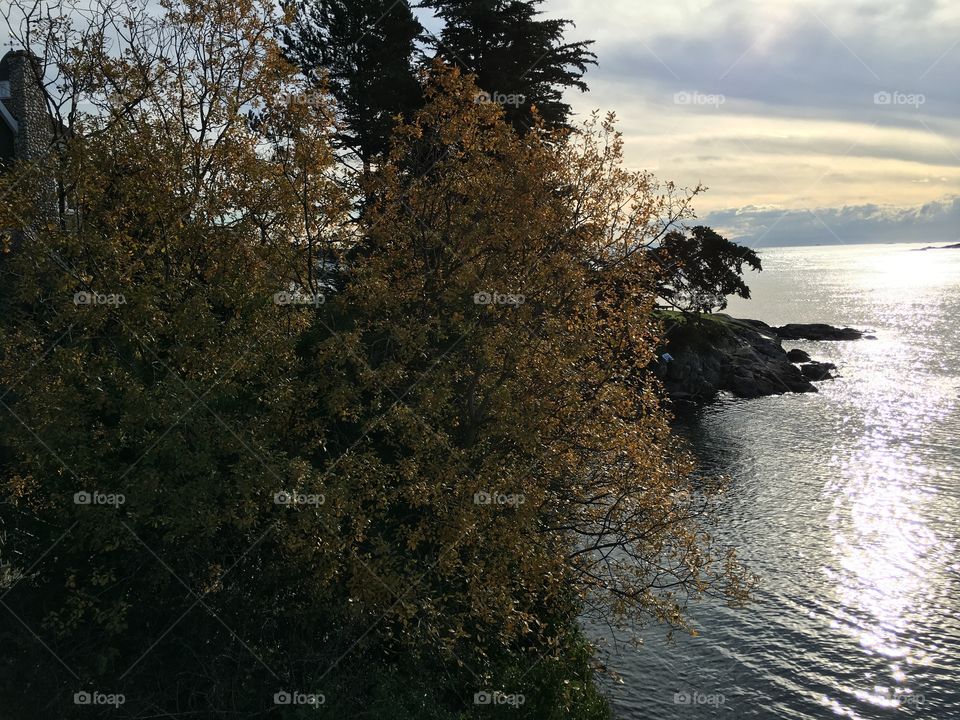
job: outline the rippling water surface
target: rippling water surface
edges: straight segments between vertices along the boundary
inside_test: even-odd
[[[734,478],[722,506],[721,534],[764,579],[752,605],[740,610],[709,600],[690,608],[700,636],[664,642],[662,629],[644,629],[644,647],[607,650],[606,662],[622,676],[623,683],[607,688],[619,718],[960,718],[960,404],[960,250],[910,251],[915,245],[852,246],[772,249],[762,252],[764,273],[752,277],[753,300],[731,302],[729,313],[772,323],[821,322],[872,329],[879,339],[844,343],[790,342],[818,359],[837,363],[842,378],[820,384],[821,393],[723,402],[705,409],[682,424],[706,468]]]

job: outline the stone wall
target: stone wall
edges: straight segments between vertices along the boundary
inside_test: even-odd
[[[17,120],[19,127],[14,143],[15,160],[28,162],[30,166],[16,168],[22,183],[30,183],[31,194],[39,210],[45,214],[56,213],[57,207],[56,183],[50,161],[54,137],[52,120],[47,111],[40,63],[36,57],[23,50],[8,52],[0,61],[0,66],[6,65],[4,75],[8,76],[11,96],[4,101],[11,114]]]

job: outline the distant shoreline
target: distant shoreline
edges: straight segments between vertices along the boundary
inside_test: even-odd
[[[924,251],[928,250],[949,249],[960,249],[960,242],[955,244],[948,245],[942,246],[929,246],[922,248],[915,248],[911,251]]]
[[[853,240],[846,242],[828,242],[781,244],[773,245],[751,245],[748,238],[731,236],[732,241],[746,245],[759,253],[772,250],[826,249],[834,248],[887,247],[907,251],[933,249],[960,249],[960,243],[945,245],[932,245],[925,247],[905,247],[921,245],[924,241],[907,241],[897,240],[883,241]]]

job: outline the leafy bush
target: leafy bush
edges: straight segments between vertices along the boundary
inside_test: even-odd
[[[31,210],[23,166],[0,178],[0,227],[22,228],[0,266],[0,338],[3,610],[18,621],[2,627],[0,698],[10,718],[201,714],[205,717],[295,716],[307,706],[276,704],[276,693],[323,694],[327,713],[361,716],[482,717],[472,695],[487,690],[529,695],[528,717],[600,717],[604,707],[589,679],[587,649],[574,630],[578,612],[603,611],[620,621],[656,619],[680,627],[685,599],[713,585],[739,598],[742,575],[729,558],[714,551],[699,519],[707,499],[689,491],[691,463],[674,438],[647,369],[657,338],[652,269],[642,248],[663,207],[654,178],[621,170],[621,142],[610,120],[573,136],[537,132],[519,138],[468,81],[439,64],[425,80],[427,105],[397,132],[391,155],[364,190],[372,203],[358,225],[340,188],[331,151],[332,111],[280,100],[298,81],[269,35],[277,20],[265,5],[191,0],[169,6],[161,23],[134,34],[131,52],[107,56],[95,32],[60,58],[68,93],[81,105],[55,168],[78,216],[70,228]],[[76,705],[81,692],[126,699],[119,707]]]

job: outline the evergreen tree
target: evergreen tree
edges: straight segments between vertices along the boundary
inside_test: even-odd
[[[743,278],[745,267],[758,272],[762,270],[761,260],[753,249],[731,242],[707,226],[696,226],[691,229],[689,238],[681,231],[671,231],[651,253],[659,269],[658,294],[671,305],[685,312],[700,313],[726,309],[728,296],[735,295],[746,299],[750,299],[750,290]]]
[[[561,99],[565,89],[575,87],[585,92],[588,88],[582,79],[588,65],[596,64],[595,55],[588,48],[594,41],[564,42],[564,29],[573,22],[565,19],[541,19],[537,7],[544,0],[425,0],[423,6],[433,9],[446,25],[438,38],[434,38],[434,46],[440,55],[466,72],[476,74],[478,84],[490,100],[502,105],[510,122],[521,134],[532,126],[531,106],[535,106],[548,126],[566,126],[571,107]]]
[[[340,145],[355,152],[367,168],[373,158],[387,149],[395,115],[409,113],[421,105],[421,90],[415,74],[415,41],[423,31],[406,0],[301,0],[297,3],[295,20],[284,34],[287,55],[317,84],[321,83],[324,71],[328,75],[329,89],[336,100],[344,126],[337,138]]]

